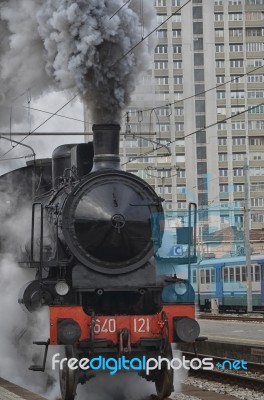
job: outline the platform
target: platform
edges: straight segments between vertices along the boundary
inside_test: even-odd
[[[228,321],[202,320],[198,320],[201,330],[200,336],[207,336],[211,341],[216,341],[245,344],[251,345],[264,346],[264,322],[248,322]]]
[[[10,382],[0,378],[0,400],[47,400],[47,399],[39,395],[33,393]]]

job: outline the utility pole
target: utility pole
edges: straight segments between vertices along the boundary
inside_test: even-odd
[[[244,171],[245,187],[245,194],[244,217],[244,242],[246,258],[247,283],[247,312],[252,312],[252,290],[251,269],[251,258],[250,235],[250,198],[249,187],[250,183],[249,176],[249,167],[247,157],[245,157]]]

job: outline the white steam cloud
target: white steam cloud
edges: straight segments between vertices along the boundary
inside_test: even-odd
[[[122,8],[125,0],[8,0],[0,1],[0,32],[1,36],[0,47],[0,105],[2,109],[0,116],[4,116],[5,106],[30,87],[35,95],[51,89],[55,90],[78,89],[79,94],[92,112],[93,123],[119,122],[122,109],[129,104],[131,95],[135,87],[137,78],[140,72],[147,69],[154,46],[154,40],[145,40],[132,52],[122,59],[122,56],[138,43],[152,29],[155,22],[155,10],[152,1],[143,2],[145,8],[140,7],[140,2],[132,0],[130,4]],[[113,16],[118,9],[117,15]]]

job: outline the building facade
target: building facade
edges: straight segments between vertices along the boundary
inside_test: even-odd
[[[245,191],[245,169],[248,164],[250,178],[251,228],[262,228],[264,221],[264,37],[264,0],[193,0],[185,6],[186,0],[155,0],[157,15],[157,26],[173,14],[157,31],[157,45],[155,50],[153,66],[143,78],[123,119],[121,150],[124,169],[140,176],[150,183],[165,200],[165,210],[186,210],[189,201],[197,202],[201,211],[200,221],[216,230],[232,225],[239,229],[243,227]]]

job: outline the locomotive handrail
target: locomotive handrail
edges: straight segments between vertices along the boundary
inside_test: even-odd
[[[39,264],[39,279],[42,280],[42,276],[43,256],[43,224],[44,208],[42,203],[40,202],[34,202],[32,205],[32,216],[31,235],[31,262],[35,262],[34,259],[34,244],[35,224],[35,220],[36,206],[40,206],[41,213],[40,230],[40,245]]]

